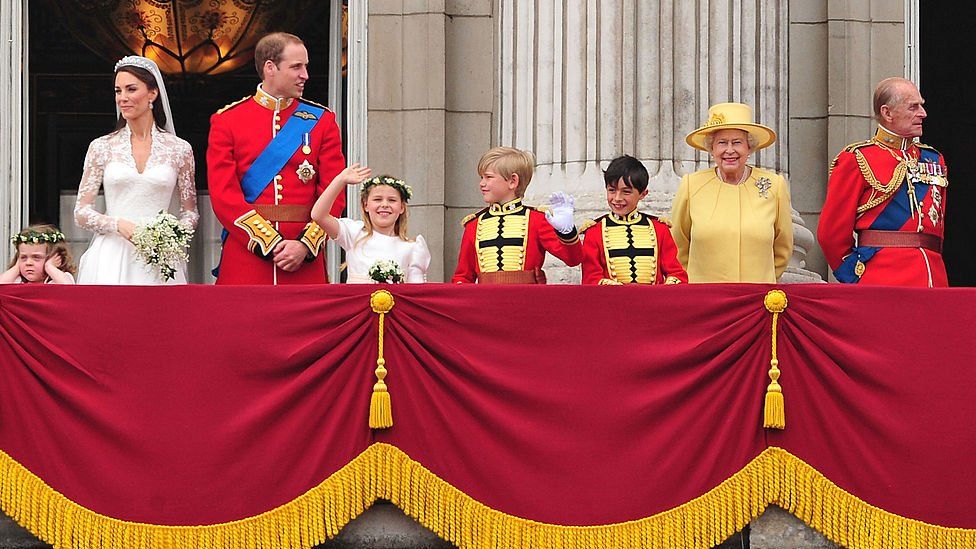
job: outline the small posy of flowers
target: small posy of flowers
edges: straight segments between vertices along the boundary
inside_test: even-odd
[[[389,260],[378,260],[371,265],[368,271],[369,277],[373,280],[380,283],[403,283],[405,278],[404,272],[396,261]]]
[[[188,260],[188,248],[193,234],[193,230],[181,225],[175,216],[165,211],[160,211],[154,219],[148,223],[137,227],[132,236],[131,240],[140,258],[151,268],[155,269],[164,281],[169,281],[175,277],[177,264]]]

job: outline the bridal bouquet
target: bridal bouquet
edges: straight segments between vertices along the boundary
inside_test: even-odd
[[[181,262],[188,261],[188,250],[190,241],[193,235],[193,230],[180,225],[176,217],[167,211],[160,211],[154,219],[148,223],[137,227],[133,233],[131,241],[140,257],[148,266],[157,270],[164,282],[173,279],[176,273],[176,266]]]
[[[404,273],[397,262],[390,260],[378,260],[371,265],[368,271],[369,277],[373,280],[380,283],[403,283],[405,279]]]

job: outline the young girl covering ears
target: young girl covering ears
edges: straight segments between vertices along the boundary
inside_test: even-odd
[[[15,253],[8,270],[0,274],[0,284],[21,283],[42,283],[71,284],[75,282],[73,276],[76,270],[64,236],[57,228],[51,225],[35,225],[26,228],[10,239],[15,247]]]

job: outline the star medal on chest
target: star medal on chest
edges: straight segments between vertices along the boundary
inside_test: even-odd
[[[760,198],[768,198],[768,192],[771,187],[771,181],[766,177],[761,177],[756,181],[756,185],[759,191]]]
[[[315,169],[309,161],[306,158],[299,166],[296,171],[298,177],[302,182],[307,184],[314,177],[316,173]]]
[[[306,132],[303,136],[303,145],[301,150],[303,154],[307,155],[311,154],[310,139],[310,135]]]
[[[908,158],[906,162],[908,178],[912,184],[917,184],[923,182],[922,176],[920,172],[918,159],[912,158]]]

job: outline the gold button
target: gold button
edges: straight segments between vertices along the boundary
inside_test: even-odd
[[[284,197],[280,194],[278,194],[277,197],[278,200],[282,200],[283,198]]]
[[[274,179],[276,182],[281,180],[282,179],[282,175],[279,174],[275,176]]]
[[[277,190],[281,190],[283,189],[283,185],[279,184],[276,184],[276,188]]]
[[[276,122],[281,120],[280,115],[276,114],[274,117],[274,119]]]
[[[278,124],[275,124],[274,127],[275,130],[280,130],[281,128],[282,127]]]

